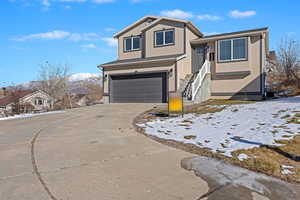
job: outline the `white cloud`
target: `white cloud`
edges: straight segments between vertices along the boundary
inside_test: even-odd
[[[60,2],[77,2],[82,3],[80,2],[85,2],[88,0],[57,0]]]
[[[84,41],[92,41],[99,40],[100,38],[100,36],[96,33],[71,33],[71,34],[68,39],[75,42]]]
[[[71,9],[72,7],[68,5],[62,7],[66,9]]]
[[[33,40],[64,40],[73,42],[92,41],[99,41],[101,40],[105,42],[107,46],[112,47],[117,47],[118,43],[119,42],[115,39],[111,37],[101,37],[99,34],[91,32],[92,33],[73,33],[65,31],[59,30],[55,30],[49,32],[39,33],[26,35],[19,37],[15,37],[11,39],[13,40],[23,42]],[[97,48],[95,44],[86,44],[79,46],[84,49],[88,49]]]
[[[101,3],[107,3],[114,2],[114,0],[89,0],[91,2],[100,4]],[[70,2],[81,3],[88,2],[88,0],[58,0],[60,2]]]
[[[31,34],[19,37],[15,37],[11,39],[17,41],[40,40],[60,40],[64,39],[75,42],[84,41],[94,41],[99,40],[102,38],[96,33],[73,33],[65,31],[59,30],[55,30],[53,31],[41,33]]]
[[[221,18],[221,17],[213,15],[205,14],[201,15],[199,15],[198,14],[197,19],[202,20],[207,20],[214,21],[222,19]]]
[[[230,11],[229,16],[233,18],[245,18],[250,17],[256,15],[256,11],[250,10],[251,11],[246,11],[232,10],[234,11]]]
[[[148,1],[152,1],[150,0],[129,0],[133,3],[138,3]]]
[[[113,0],[92,0],[92,2],[101,4],[102,3],[110,3],[115,1]]]
[[[84,49],[93,49],[97,48],[95,44],[86,44],[79,46]]]
[[[42,0],[42,5],[46,7],[52,6],[51,5],[50,3],[49,0]]]
[[[118,41],[116,39],[108,37],[103,37],[102,40],[105,41],[108,46],[113,47],[117,47],[118,43]]]
[[[105,28],[104,31],[108,32],[112,32],[116,30],[113,28]]]
[[[43,7],[48,8],[53,4],[56,3],[94,3],[98,4],[107,3],[111,3],[115,1],[116,0],[40,0],[41,3]],[[15,2],[15,0],[10,0],[11,2]],[[71,7],[66,7],[69,8]]]
[[[55,31],[41,33],[33,34],[31,34],[15,38],[12,38],[12,40],[20,41],[24,41],[36,39],[42,39],[53,40],[64,39],[71,35],[70,34],[70,33],[65,31],[57,30],[53,30]]]
[[[176,18],[185,19],[193,18],[195,16],[190,12],[183,11],[179,9],[174,9],[176,10],[165,10],[160,12],[160,15],[170,17]]]
[[[8,48],[20,51],[26,50],[26,48],[24,47],[15,46],[11,46]]]

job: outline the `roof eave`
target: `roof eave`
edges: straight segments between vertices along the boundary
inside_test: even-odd
[[[125,66],[130,65],[147,64],[155,63],[164,62],[173,62],[177,61],[178,57],[176,57],[174,58],[163,59],[151,60],[139,61],[133,62],[119,63],[103,65],[99,65],[98,68],[114,67],[115,66]]]
[[[145,20],[149,18],[157,19],[158,17],[150,15],[146,15],[148,16],[145,16],[138,20],[132,24],[128,26],[127,26],[120,31],[113,35],[113,38],[117,38],[125,32],[134,27],[138,25],[144,21]]]
[[[194,32],[199,36],[201,37],[203,36],[203,32],[202,34],[197,27],[193,25],[194,24],[190,21],[183,20],[179,19],[164,17],[159,17],[161,18],[158,18],[150,24],[149,25],[144,27],[145,28],[141,29],[141,32],[144,32],[157,24],[161,21],[165,20],[169,21],[173,21],[183,23],[188,25],[192,30]]]
[[[240,37],[254,35],[260,35],[260,34],[268,32],[270,30],[267,28],[263,28],[261,29],[257,29],[246,31],[236,32],[230,33],[226,33],[217,35],[209,36],[193,40],[189,43],[194,44],[200,44],[206,42],[218,40],[223,39],[225,39],[233,37]]]

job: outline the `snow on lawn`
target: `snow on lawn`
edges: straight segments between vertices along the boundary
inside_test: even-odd
[[[191,143],[203,148],[209,148],[214,152],[219,152],[226,156],[232,157],[231,152],[241,149],[248,149],[257,147],[263,144],[270,145],[280,145],[274,140],[289,139],[300,132],[300,124],[287,123],[288,119],[296,114],[296,111],[300,112],[300,96],[297,97],[284,98],[260,102],[252,104],[244,104],[227,106],[220,112],[204,114],[200,115],[196,114],[187,114],[183,117],[179,117],[163,119],[158,119],[137,125],[144,128],[146,134],[156,136],[160,138],[179,141],[185,143]]]
[[[282,171],[281,169],[281,173],[285,175],[290,174],[294,174],[294,172],[290,170],[295,168],[293,166],[281,165]]]
[[[65,112],[66,111],[52,111],[52,112],[36,113],[32,113],[22,114],[6,117],[0,118],[0,121],[9,120],[17,119],[28,118],[39,116],[44,115],[54,114],[61,113]]]

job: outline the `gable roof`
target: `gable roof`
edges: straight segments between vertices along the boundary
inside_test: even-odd
[[[5,106],[17,101],[21,98],[27,96],[27,95],[32,93],[35,91],[29,90],[24,90],[26,91],[22,90],[24,91],[17,91],[13,94],[11,94],[0,99],[0,106]]]
[[[34,94],[39,92],[44,94],[48,96],[48,97],[53,99],[52,97],[45,92],[40,90],[19,90],[21,91],[17,91],[13,94],[11,94],[0,99],[0,106],[6,106],[10,104],[20,100],[22,98],[27,97],[25,96],[30,96]]]
[[[192,40],[191,41],[192,44],[196,44],[209,41],[217,40],[221,39],[225,39],[230,38],[234,36],[235,37],[241,37],[246,36],[259,34],[264,33],[268,33],[269,30],[268,27],[265,27],[263,28],[254,29],[235,32],[225,33],[212,35],[206,36]]]
[[[203,35],[197,27],[193,25],[191,21],[184,20],[172,18],[166,17],[161,17],[148,15],[140,19],[134,23],[126,27],[117,33],[112,37],[117,38],[124,33],[133,28],[137,26],[147,20],[150,19],[154,20],[146,26],[140,30],[143,32],[147,30],[157,24],[164,20],[178,22],[186,24],[197,36],[202,37]]]
[[[132,24],[126,27],[112,36],[115,38],[116,38],[120,36],[122,34],[135,27],[147,20],[150,19],[156,20],[159,17],[149,15],[145,16]]]
[[[202,37],[203,35],[197,27],[193,25],[194,24],[190,21],[178,19],[166,17],[158,17],[156,20],[144,27],[141,31],[143,32],[154,26],[164,20],[169,21],[179,22],[182,23],[186,24],[197,36]]]

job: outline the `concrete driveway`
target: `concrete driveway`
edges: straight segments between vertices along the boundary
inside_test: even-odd
[[[101,105],[77,109],[63,113],[9,121],[0,121],[0,199],[11,200],[38,200],[47,199],[54,200],[69,199],[88,200],[99,199],[103,200],[126,199],[136,200],[159,199],[196,199],[208,191],[208,187],[206,183],[192,173],[180,168],[180,161],[184,158],[192,155],[160,144],[136,133],[131,123],[135,116],[153,106],[148,104],[113,104],[111,105]]]

